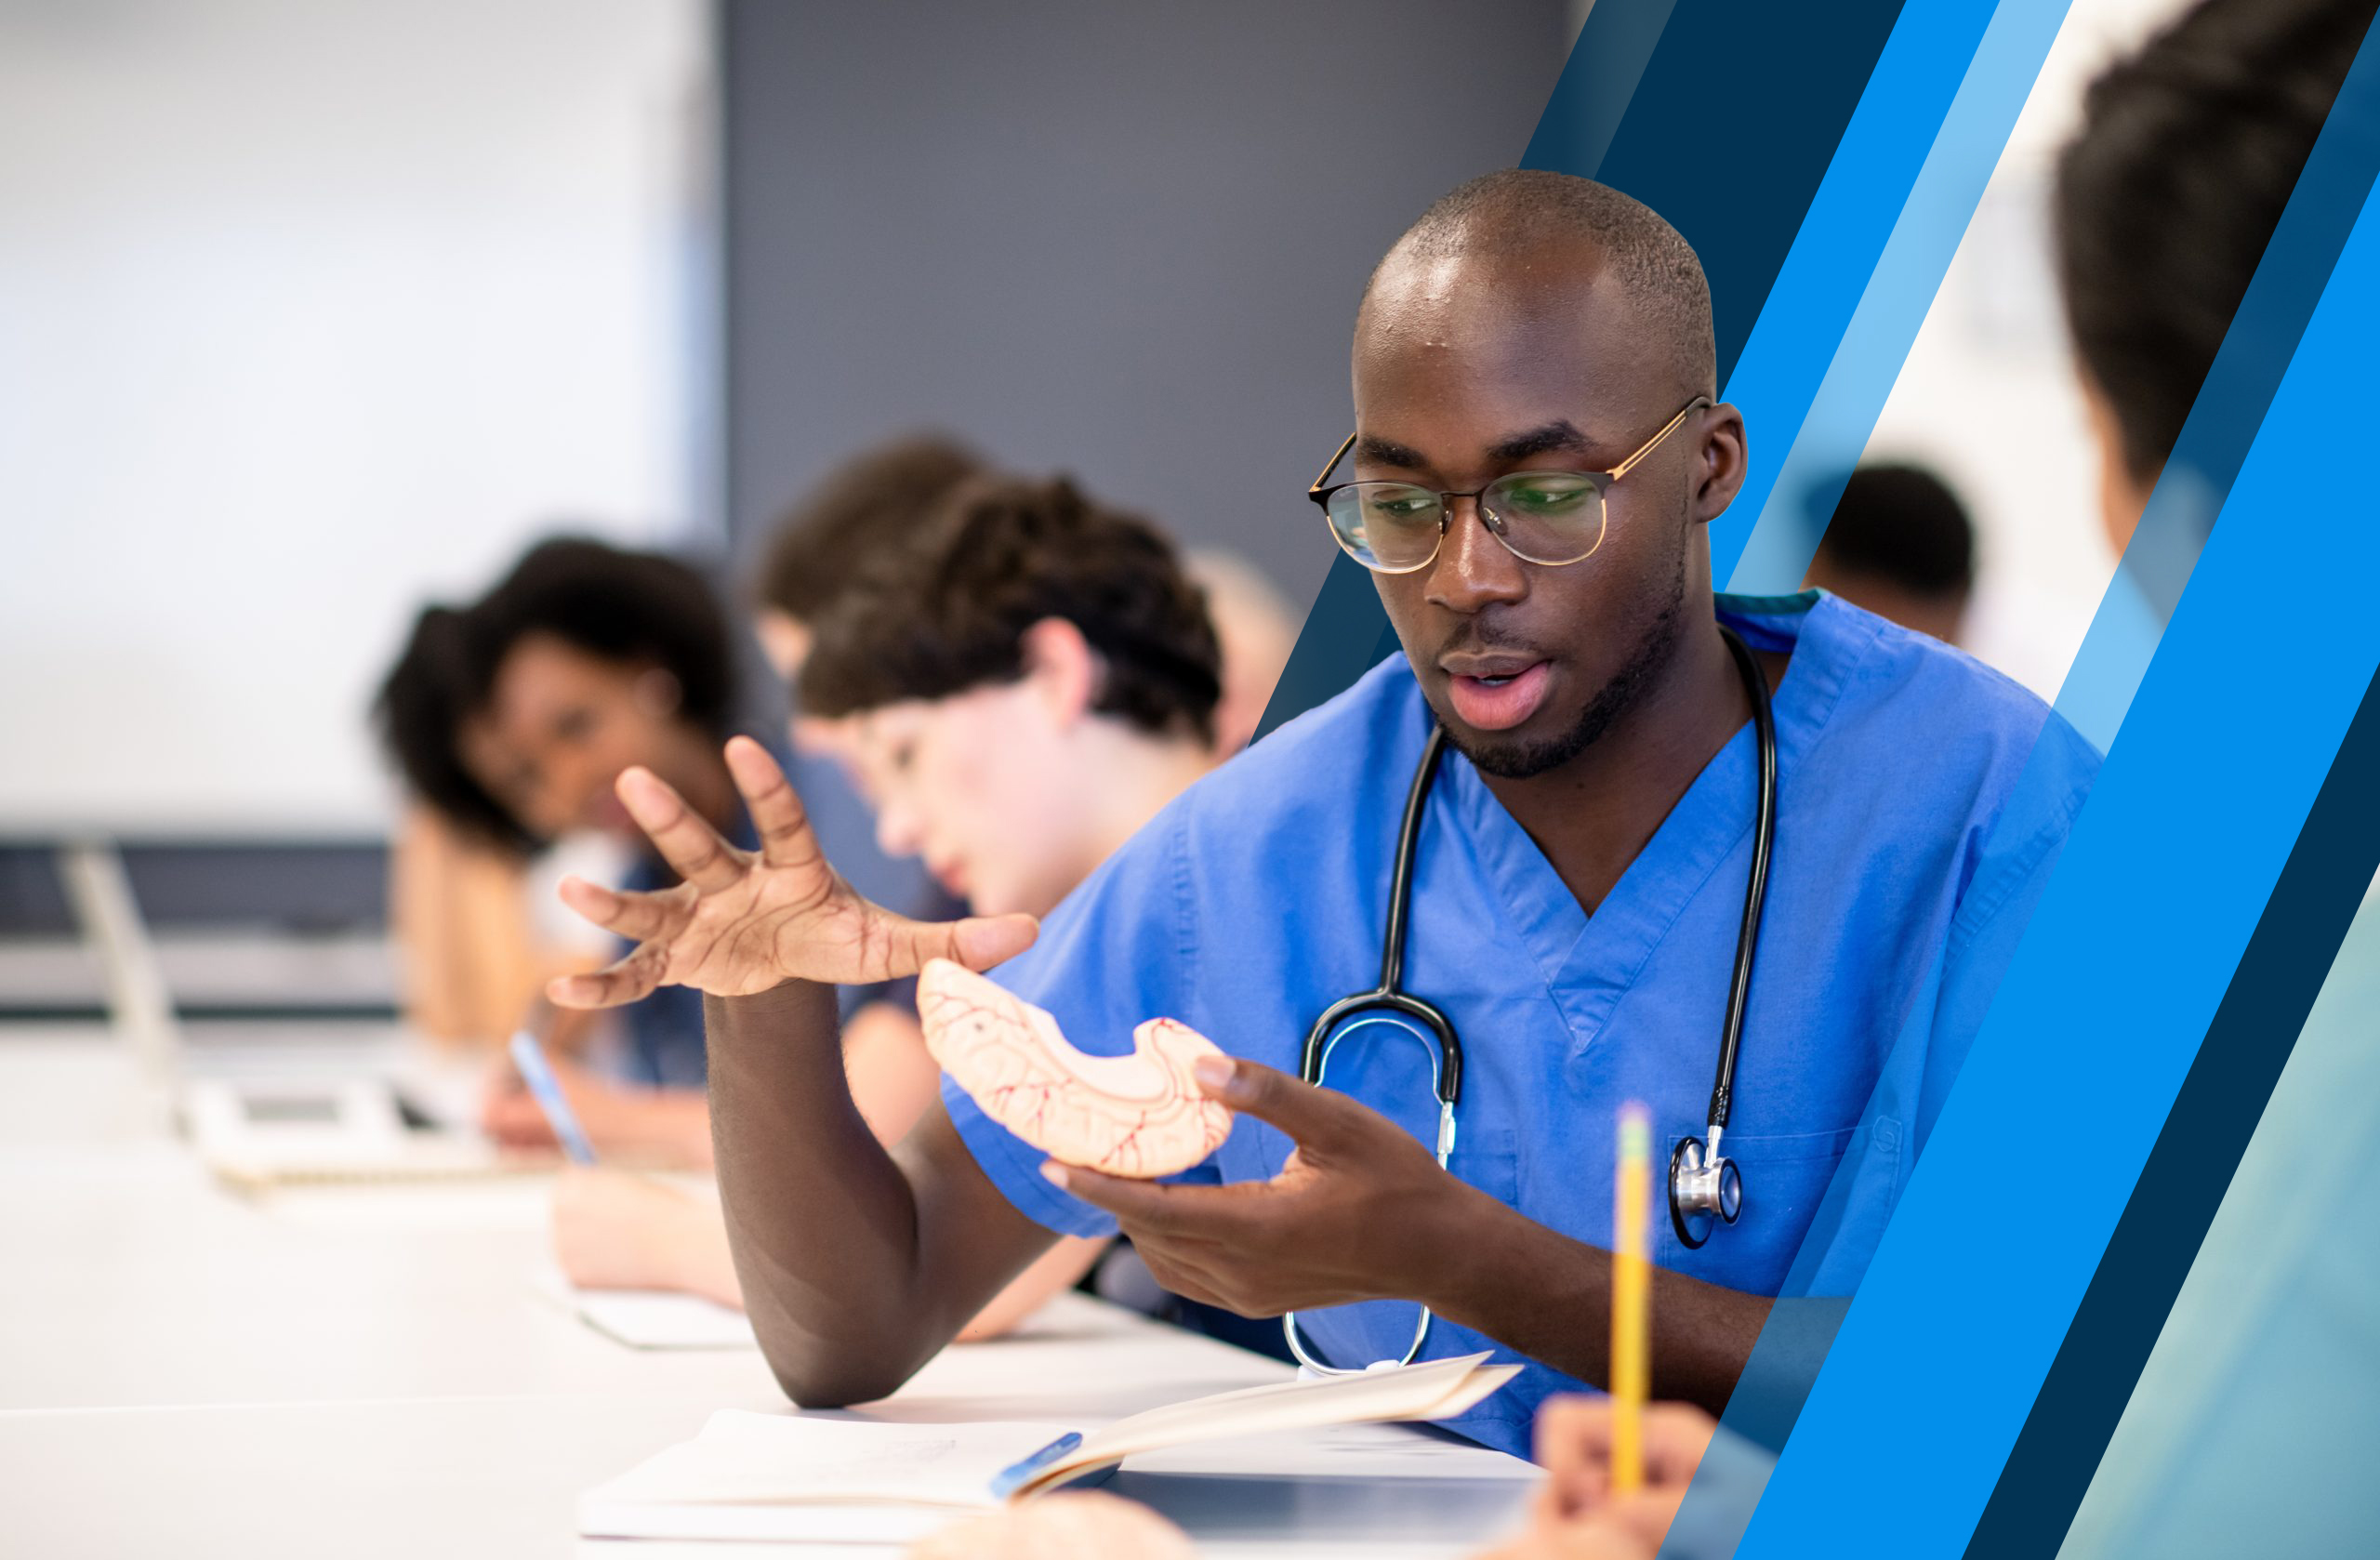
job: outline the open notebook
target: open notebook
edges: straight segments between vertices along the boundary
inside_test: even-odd
[[[576,1514],[583,1537],[904,1543],[960,1516],[1108,1472],[1129,1457],[1203,1441],[1368,1421],[1436,1420],[1459,1415],[1501,1388],[1520,1368],[1487,1365],[1485,1353],[1355,1375],[1279,1383],[1169,1405],[1086,1432],[1059,1423],[1014,1421],[914,1424],[796,1414],[715,1413],[695,1437],[581,1495]]]

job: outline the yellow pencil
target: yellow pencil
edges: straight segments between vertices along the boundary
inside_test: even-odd
[[[1647,1220],[1651,1183],[1649,1115],[1644,1104],[1631,1103],[1620,1112],[1610,1307],[1612,1333],[1609,1389],[1613,1411],[1611,1487],[1615,1494],[1633,1493],[1642,1487],[1644,1476],[1642,1424],[1649,1386],[1649,1263],[1647,1251]]]

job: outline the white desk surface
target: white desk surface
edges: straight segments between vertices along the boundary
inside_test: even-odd
[[[126,1063],[102,1031],[39,1034],[0,1028],[0,1529],[9,1552],[32,1554],[603,1556],[608,1560],[738,1560],[754,1553],[890,1554],[886,1548],[600,1543],[575,1539],[571,1514],[577,1492],[694,1434],[715,1408],[786,1408],[758,1352],[636,1353],[598,1335],[536,1292],[544,1252],[544,1191],[539,1183],[311,1190],[248,1201],[218,1189],[183,1148],[148,1130]],[[1108,1487],[1167,1512],[1215,1556],[1461,1556],[1513,1527],[1536,1475],[1525,1462],[1403,1426],[1356,1428],[1182,1449],[1130,1463]],[[1092,1425],[1150,1406],[1284,1378],[1277,1363],[1072,1295],[1047,1309],[1021,1338],[948,1350],[870,1417],[1039,1419]]]

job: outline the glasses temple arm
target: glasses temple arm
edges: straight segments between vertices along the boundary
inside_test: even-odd
[[[1357,438],[1356,432],[1351,431],[1309,487],[1309,496],[1320,494],[1324,481],[1346,455]]]
[[[1639,449],[1624,459],[1607,474],[1616,483],[1660,445],[1673,431],[1696,409],[1712,404],[1709,397],[1698,396],[1680,410]]]

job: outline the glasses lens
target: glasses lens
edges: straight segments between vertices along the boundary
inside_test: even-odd
[[[1564,472],[1516,472],[1496,481],[1482,494],[1482,508],[1500,523],[1501,540],[1514,554],[1527,562],[1553,565],[1580,562],[1595,551],[1603,539],[1605,509],[1601,488],[1586,475]]]
[[[1342,547],[1364,566],[1387,572],[1404,572],[1420,566],[1435,554],[1441,531],[1442,503],[1435,491],[1411,484],[1386,483],[1355,483],[1332,490],[1326,507],[1329,523]]]

